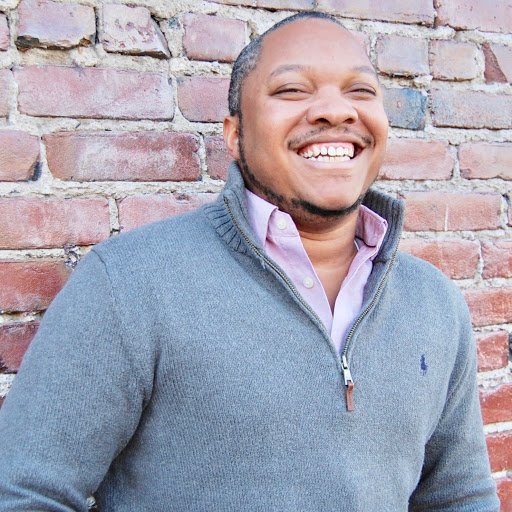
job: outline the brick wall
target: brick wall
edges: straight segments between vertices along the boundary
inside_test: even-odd
[[[222,186],[227,161],[220,136],[231,62],[250,37],[295,11],[313,9],[338,15],[349,29],[359,30],[382,80],[392,129],[387,160],[378,187],[408,200],[403,249],[434,263],[461,287],[471,309],[478,347],[482,403],[493,472],[499,484],[503,510],[512,510],[512,382],[509,363],[509,340],[512,329],[512,141],[512,6],[509,1],[486,2],[483,9],[477,0],[387,0],[383,2],[360,2],[356,0],[226,0],[169,2],[140,0],[140,5],[111,4],[100,1],[1,0],[0,7],[0,400],[5,394],[47,305],[64,283],[78,258],[93,244],[147,222],[188,210],[212,199]]]

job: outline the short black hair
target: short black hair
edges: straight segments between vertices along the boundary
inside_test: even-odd
[[[228,97],[228,102],[229,112],[232,116],[236,115],[241,116],[241,95],[243,82],[247,76],[257,65],[261,52],[262,44],[266,36],[276,30],[283,26],[302,19],[322,19],[336,24],[343,28],[345,28],[339,20],[333,16],[325,13],[310,11],[305,11],[286,18],[275,24],[262,34],[253,39],[240,53],[235,61],[232,69]]]

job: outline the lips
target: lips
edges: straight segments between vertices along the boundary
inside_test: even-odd
[[[317,142],[303,146],[297,151],[298,155],[308,160],[324,162],[341,162],[350,160],[359,153],[360,149],[355,144],[347,142]]]

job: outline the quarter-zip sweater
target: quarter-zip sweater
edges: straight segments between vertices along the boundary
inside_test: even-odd
[[[475,352],[467,308],[455,286],[429,264],[397,252],[402,216],[402,204],[377,192],[368,193],[366,205],[388,220],[389,228],[365,288],[362,311],[349,332],[343,349],[354,383],[354,411],[348,412],[341,356],[334,348],[322,323],[293,286],[283,271],[267,257],[252,233],[246,218],[243,182],[236,166],[232,166],[228,183],[216,202],[199,210],[116,237],[92,249],[48,311],[0,413],[0,511],[86,511],[86,498],[94,493],[101,511],[250,512],[498,511],[498,503],[489,470],[481,422],[475,376]]]

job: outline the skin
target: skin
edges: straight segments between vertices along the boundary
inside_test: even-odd
[[[242,117],[228,116],[224,122],[224,137],[231,156],[240,163],[246,186],[253,192],[291,215],[299,231],[304,246],[323,285],[332,309],[338,292],[355,254],[354,240],[359,202],[376,178],[385,153],[388,125],[378,79],[364,50],[348,31],[327,20],[309,19],[296,21],[280,28],[265,38],[257,66],[247,77],[242,88],[241,107]],[[357,154],[350,161],[320,162],[303,158],[300,153],[314,143],[329,145],[355,144]]]

